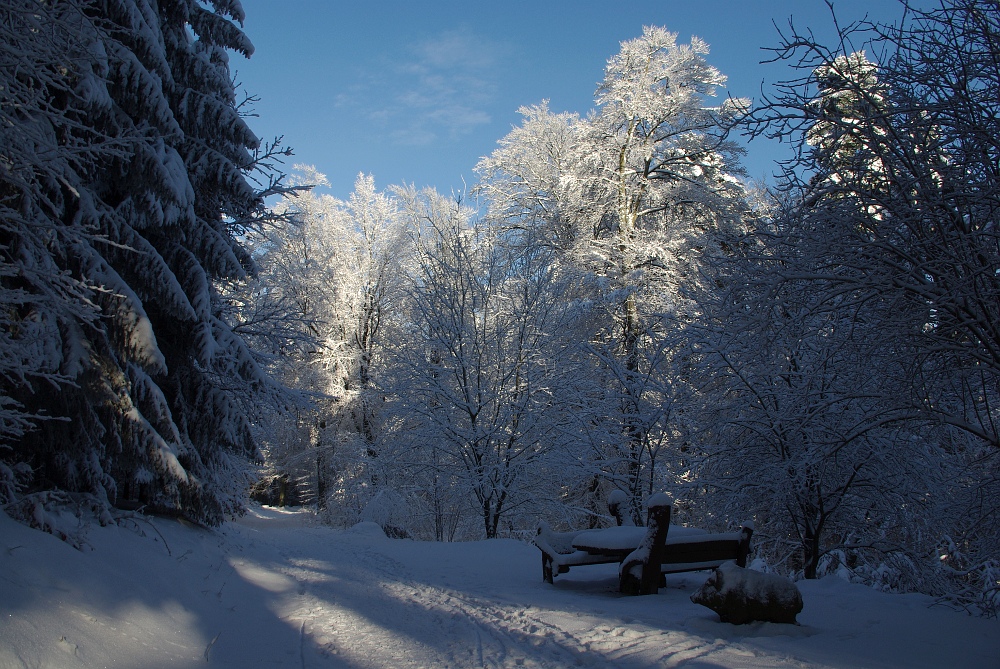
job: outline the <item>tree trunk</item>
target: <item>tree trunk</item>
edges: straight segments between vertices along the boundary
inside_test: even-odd
[[[637,385],[636,378],[639,368],[639,354],[638,350],[639,332],[639,319],[635,296],[630,294],[624,302],[623,345],[626,371],[623,406],[624,422],[623,426],[627,442],[628,472],[629,488],[632,492],[633,502],[630,506],[636,527],[643,524],[640,500],[641,494],[641,457],[643,446],[644,431],[641,423],[639,401],[634,394]]]
[[[317,512],[326,509],[326,501],[327,487],[325,459],[323,451],[319,450],[316,458],[317,478],[317,495],[316,504]]]
[[[491,539],[496,538],[496,528],[498,520],[497,515],[493,512],[491,503],[489,498],[484,500],[482,505],[486,537],[486,539]]]
[[[807,579],[815,579],[817,576],[818,563],[821,555],[820,550],[820,537],[818,532],[814,531],[811,527],[807,525],[803,538],[804,562],[803,566],[804,576]]]

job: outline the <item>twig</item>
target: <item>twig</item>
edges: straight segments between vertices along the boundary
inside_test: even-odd
[[[221,635],[221,631],[216,634],[213,638],[207,645],[204,652],[204,657],[208,662],[209,658],[209,654],[212,648],[220,636]]]

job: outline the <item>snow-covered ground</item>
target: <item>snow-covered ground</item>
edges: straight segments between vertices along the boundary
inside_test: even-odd
[[[983,668],[1000,668],[1000,623],[932,606],[929,597],[883,594],[833,578],[799,584],[805,603],[799,626],[760,624],[737,626],[721,623],[713,612],[688,601],[707,573],[669,576],[667,589],[652,597],[620,597],[614,565],[579,567],[548,585],[542,582],[539,552],[534,547],[512,540],[451,544],[386,539],[373,524],[340,531],[312,525],[309,513],[257,507],[246,517],[212,532],[162,518],[88,530],[89,550],[79,551],[49,535],[23,527],[0,512],[0,667],[126,667],[130,668],[205,667],[353,667],[690,667]]]

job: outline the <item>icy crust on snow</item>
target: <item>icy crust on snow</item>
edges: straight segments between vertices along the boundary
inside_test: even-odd
[[[203,667],[207,668],[288,667],[374,669],[381,667],[672,667],[693,665],[745,669],[935,668],[996,669],[1000,650],[1000,621],[976,618],[932,605],[932,598],[918,595],[889,595],[831,577],[797,584],[806,603],[797,626],[757,623],[738,626],[720,623],[714,613],[688,600],[707,574],[670,574],[658,595],[620,597],[616,564],[592,565],[560,576],[555,585],[542,583],[538,548],[510,539],[463,543],[443,543],[375,538],[363,532],[318,526],[309,511],[252,507],[248,515],[211,532],[165,519],[137,519],[87,530],[88,552],[81,552],[47,534],[31,530],[0,513],[0,667]]]

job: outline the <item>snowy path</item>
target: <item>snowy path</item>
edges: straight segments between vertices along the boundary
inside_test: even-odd
[[[805,600],[800,626],[758,624],[739,627],[719,623],[715,615],[687,599],[706,574],[672,576],[667,589],[652,597],[628,598],[617,595],[615,565],[584,567],[558,578],[554,586],[542,583],[538,550],[515,541],[440,544],[386,539],[376,527],[337,531],[310,525],[308,514],[261,509],[212,533],[164,520],[144,521],[132,528],[92,528],[89,535],[94,550],[81,553],[46,535],[26,529],[0,514],[0,667],[146,667],[433,668],[683,667],[705,669],[775,667],[956,667],[994,669],[1000,667],[1000,623],[929,607],[927,597],[884,595],[833,579],[801,584]]]
[[[686,632],[667,632],[654,622],[644,623],[629,610],[643,601],[617,596],[614,567],[604,567],[604,578],[594,581],[593,569],[581,570],[581,577],[599,599],[587,602],[587,592],[552,588],[540,582],[540,560],[532,548],[524,555],[521,546],[511,542],[513,550],[498,550],[498,559],[479,567],[475,562],[485,558],[482,544],[448,545],[390,541],[357,530],[340,535],[336,545],[306,538],[311,531],[323,535],[323,530],[271,533],[267,538],[282,556],[281,574],[295,580],[294,594],[283,603],[279,616],[293,624],[297,620],[306,643],[305,657],[336,658],[348,666],[369,666],[365,658],[379,658],[377,667],[620,667],[677,666],[724,651],[727,666],[805,666],[767,654],[764,662],[754,662],[755,653],[718,639],[703,639]],[[612,611],[570,610],[574,606],[615,603],[628,614],[619,619]],[[527,581],[510,578],[510,563],[516,554],[520,575],[531,573]],[[245,576],[255,572],[246,564],[237,567]]]

